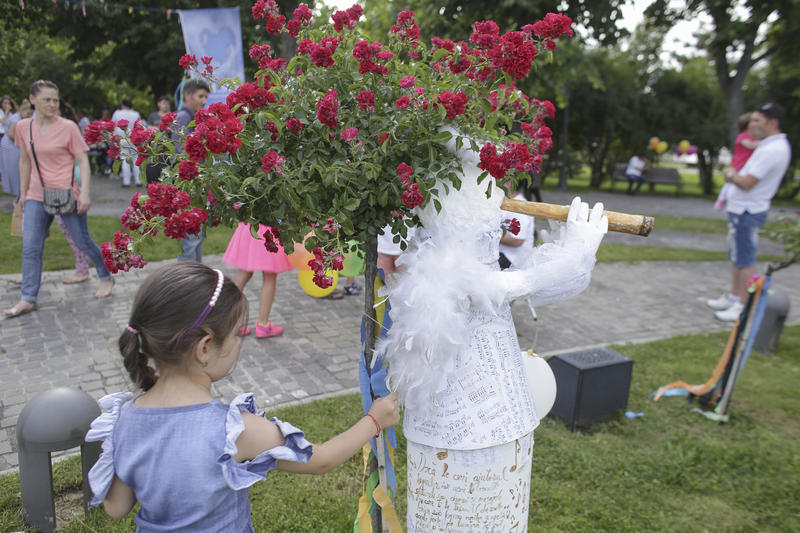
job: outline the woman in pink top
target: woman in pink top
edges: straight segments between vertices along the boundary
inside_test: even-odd
[[[93,262],[100,281],[95,298],[107,298],[112,294],[113,280],[110,273],[106,268],[99,248],[89,235],[86,214],[90,206],[90,169],[87,155],[88,147],[81,135],[77,124],[59,116],[59,94],[57,86],[50,81],[40,80],[31,85],[30,99],[36,110],[34,118],[22,120],[17,124],[15,142],[20,148],[19,168],[20,172],[20,194],[18,202],[24,211],[23,223],[22,286],[21,300],[13,307],[3,312],[8,317],[18,316],[35,310],[41,280],[43,245],[54,216],[44,212],[42,184],[47,188],[66,189],[72,184],[73,194],[77,201],[76,211],[60,216],[78,248]],[[72,177],[76,160],[81,172],[83,186],[79,187]]]
[[[740,133],[735,140],[734,148],[730,166],[738,171],[743,167],[759,143],[749,131],[749,126],[751,113],[745,113],[738,118],[738,125]],[[715,203],[715,209],[720,211],[723,210],[729,193],[734,187],[732,183],[726,183],[720,191],[718,198]]]

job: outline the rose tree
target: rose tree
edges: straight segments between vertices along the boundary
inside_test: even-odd
[[[316,282],[323,286],[330,283],[324,272],[341,266],[341,254],[354,241],[374,260],[377,235],[381,228],[390,223],[395,233],[405,236],[407,227],[415,223],[413,208],[436,199],[436,177],[458,189],[458,159],[444,148],[453,131],[459,132],[458,146],[465,142],[480,151],[483,173],[503,181],[520,171],[537,170],[542,154],[552,146],[551,131],[543,122],[555,112],[551,103],[527,97],[513,83],[527,75],[538,53],[555,49],[554,39],[572,32],[568,16],[550,14],[543,20],[503,34],[493,21],[476,22],[468,41],[455,42],[434,37],[429,47],[419,40],[420,31],[411,11],[400,12],[384,43],[362,40],[357,24],[363,13],[360,5],[332,14],[333,23],[312,20],[311,9],[301,4],[287,22],[273,0],[258,0],[251,9],[255,20],[263,19],[268,33],[286,32],[298,39],[297,54],[289,61],[273,58],[269,45],[253,45],[248,54],[261,67],[252,82],[221,81],[232,90],[226,103],[217,103],[197,112],[193,133],[170,131],[175,114],[166,115],[158,133],[135,124],[129,139],[138,152],[137,164],[149,159],[167,163],[160,186],[150,185],[146,195],[136,196],[121,220],[132,236],[118,237],[103,248],[108,266],[114,271],[144,264],[136,248],[142,237],[160,232],[177,239],[198,231],[202,224],[264,223],[272,228],[265,236],[266,247],[274,251],[281,242],[288,252],[313,230],[305,245],[316,254],[310,265],[317,273]],[[212,58],[185,55],[180,61],[181,67],[207,77],[213,77]],[[111,142],[113,154],[119,142],[112,123],[96,122],[86,134],[93,143],[102,138]]]

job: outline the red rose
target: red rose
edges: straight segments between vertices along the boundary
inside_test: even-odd
[[[380,145],[386,140],[389,138],[389,134],[383,134],[379,136],[378,141],[378,145]]]
[[[357,95],[356,100],[358,102],[360,110],[374,110],[375,103],[374,100],[374,94],[369,91],[362,91]]]
[[[410,100],[409,97],[404,95],[400,98],[396,100],[395,107],[398,109],[403,109],[407,108],[410,104]]]
[[[179,59],[179,64],[184,70],[188,70],[190,67],[198,65],[197,59],[196,59],[195,55],[191,54],[185,54]]]
[[[175,121],[177,116],[177,112],[169,112],[161,117],[161,121],[159,127],[160,130],[165,131],[169,130],[171,126]]]
[[[330,90],[317,104],[317,116],[318,120],[332,129],[337,127],[338,123],[335,117],[338,115],[339,103],[337,99],[338,95],[335,90]]]
[[[298,118],[292,118],[286,121],[286,128],[293,133],[296,134],[300,133],[304,127],[302,123]]]
[[[412,76],[406,76],[401,79],[399,83],[399,87],[404,89],[413,87],[416,81],[416,77]]]
[[[404,162],[401,162],[396,169],[398,175],[403,181],[407,181],[413,172],[413,168]]]
[[[186,139],[184,147],[186,152],[190,159],[196,162],[201,162],[209,155],[200,137],[194,134],[190,134]]]
[[[198,168],[195,162],[190,160],[185,160],[180,163],[178,168],[179,172],[179,177],[184,180],[193,179],[199,175]]]

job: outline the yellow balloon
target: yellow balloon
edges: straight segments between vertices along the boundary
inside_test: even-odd
[[[652,137],[649,142],[649,147],[654,151],[656,151],[658,145],[660,141],[661,140],[657,137]]]
[[[333,282],[330,287],[323,289],[316,285],[313,280],[314,274],[313,270],[297,270],[298,282],[303,291],[315,298],[322,298],[332,293],[337,285],[339,276],[337,271],[329,270],[326,271],[326,277],[333,277]]]
[[[681,153],[687,153],[688,150],[690,146],[690,142],[687,140],[682,140],[679,144],[679,146]]]
[[[660,154],[666,151],[668,147],[668,143],[665,141],[660,141],[655,149],[656,153]]]

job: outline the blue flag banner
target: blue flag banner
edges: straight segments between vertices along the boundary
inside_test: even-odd
[[[238,7],[230,8],[187,10],[180,10],[179,14],[187,53],[195,55],[198,61],[204,56],[213,57],[212,64],[215,68],[214,77],[219,80],[238,77],[240,81],[244,81],[244,64],[240,16]],[[208,104],[224,101],[229,93],[228,89],[212,86],[212,91],[208,98]]]

